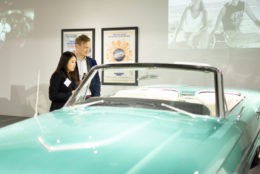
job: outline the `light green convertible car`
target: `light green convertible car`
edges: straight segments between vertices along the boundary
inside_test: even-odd
[[[157,64],[141,63],[139,64],[112,64],[96,66],[92,69],[73,95],[62,109],[32,118],[0,129],[0,174],[7,174],[87,174],[91,173],[100,174],[138,173],[143,174],[202,174],[229,173],[245,174],[259,168],[260,126],[259,116],[260,112],[260,92],[251,90],[224,89],[221,71],[211,66],[199,64]],[[98,73],[101,78],[101,96],[95,97],[91,96],[90,86],[93,78]]]

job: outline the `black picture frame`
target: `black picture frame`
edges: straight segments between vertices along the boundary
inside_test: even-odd
[[[95,59],[95,28],[84,28],[80,29],[62,29],[61,32],[61,53],[63,53],[65,51],[70,51],[74,52],[75,50],[75,41],[76,37],[80,35],[80,34],[84,34],[88,36],[91,40],[90,39],[91,45],[91,49],[89,57]]]
[[[138,61],[138,27],[117,27],[115,28],[102,28],[101,32],[102,44],[101,49],[102,47],[102,53],[101,62],[102,64],[117,63],[137,63]],[[102,74],[102,84],[105,85],[131,85],[135,86],[139,84],[137,80],[138,76],[138,72],[134,71],[135,72],[125,72],[127,73],[117,71],[114,76],[110,74],[109,78],[103,71]],[[124,75],[120,77],[119,78],[118,74]]]

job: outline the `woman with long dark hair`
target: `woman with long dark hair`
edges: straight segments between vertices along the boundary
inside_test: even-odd
[[[57,110],[55,109],[60,109],[66,102],[73,93],[77,86],[76,77],[76,71],[74,71],[77,63],[76,62],[76,57],[74,53],[67,51],[62,54],[59,61],[58,65],[55,71],[52,75],[50,80],[49,93],[49,98],[52,102],[51,104],[50,111]]]

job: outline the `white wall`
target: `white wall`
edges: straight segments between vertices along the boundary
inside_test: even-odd
[[[236,49],[214,50],[172,50],[168,49],[168,0],[68,0],[14,0],[14,5],[23,7],[34,8],[35,12],[35,17],[34,30],[28,38],[24,47],[20,48],[15,46],[17,41],[13,40],[1,50],[0,74],[1,78],[0,103],[0,115],[32,116],[34,111],[34,103],[36,91],[37,72],[39,68],[41,72],[39,111],[42,113],[48,111],[50,103],[48,96],[48,89],[50,76],[56,67],[61,53],[61,29],[70,28],[96,28],[96,59],[100,65],[101,59],[101,28],[110,27],[116,27],[139,26],[139,62],[150,62],[171,63],[175,61],[188,61],[209,63],[222,69],[224,74],[225,81],[225,85],[240,88],[247,88],[260,90],[259,62],[259,49],[252,49],[240,50]]]

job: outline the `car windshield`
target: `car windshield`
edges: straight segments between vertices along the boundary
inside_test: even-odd
[[[148,65],[138,66],[132,65],[126,66],[118,66],[109,65],[105,66],[99,66],[92,70],[84,80],[75,93],[66,104],[66,106],[80,107],[81,106],[100,106],[123,107],[133,107],[155,109],[165,110],[177,112],[180,112],[188,116],[201,115],[216,116],[215,95],[211,95],[209,99],[202,95],[200,91],[215,91],[215,75],[212,71],[203,69],[203,70],[188,68],[158,66]],[[100,85],[100,95],[97,96],[93,95],[93,91],[97,84],[96,79],[99,79]]]

